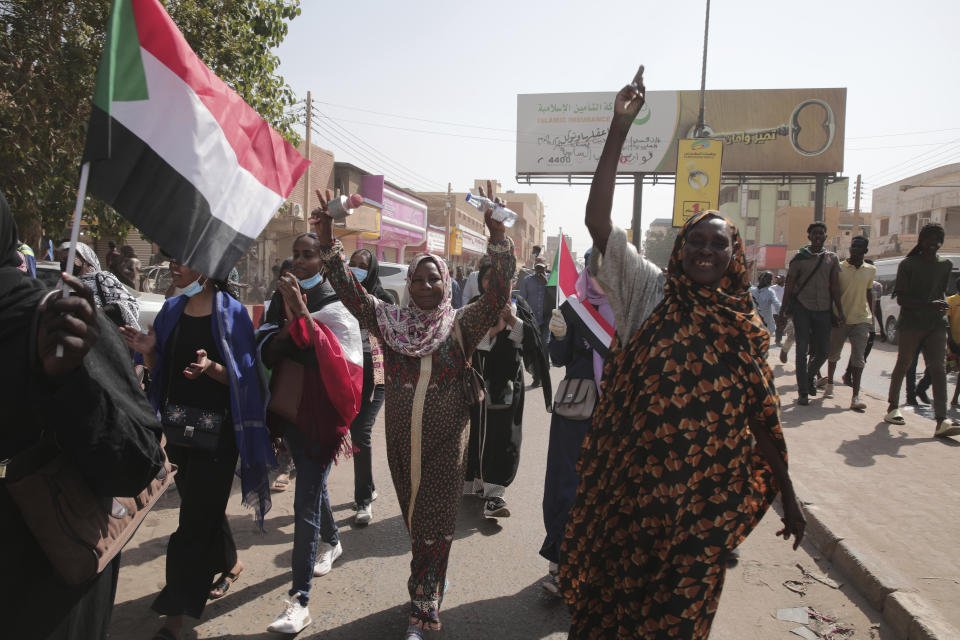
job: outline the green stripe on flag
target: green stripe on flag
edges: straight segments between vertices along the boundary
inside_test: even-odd
[[[108,22],[105,45],[100,60],[93,103],[109,115],[112,101],[132,101],[149,99],[146,79],[142,61],[139,41],[132,4],[130,0],[115,0]]]
[[[558,270],[560,256],[563,246],[563,238],[561,233],[560,243],[555,254],[549,278],[546,286],[557,286],[559,274],[559,268]]]

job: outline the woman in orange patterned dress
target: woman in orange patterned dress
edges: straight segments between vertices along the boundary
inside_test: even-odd
[[[632,309],[647,299],[655,271],[626,243],[624,234],[609,223],[613,178],[626,132],[643,103],[642,77],[619,92],[613,121],[587,205],[587,222],[599,255],[591,256],[590,271],[597,276],[617,314],[617,341],[607,361],[601,400],[584,443],[578,467],[581,479],[562,547],[558,583],[571,611],[570,638],[625,638],[707,640],[726,571],[725,556],[738,546],[760,520],[779,490],[784,502],[784,538],[795,536],[794,549],[803,537],[804,523],[787,471],[785,445],[780,426],[779,400],[767,359],[769,336],[752,303],[742,241],[735,227],[715,211],[701,213],[688,220],[675,241],[661,300],[644,319],[632,318]]]

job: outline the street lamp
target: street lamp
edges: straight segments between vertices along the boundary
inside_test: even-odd
[[[960,188],[960,184],[954,184],[932,185],[913,185],[910,184],[906,185],[900,185],[899,189],[902,193],[912,188]]]

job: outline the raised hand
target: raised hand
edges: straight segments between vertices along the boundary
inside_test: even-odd
[[[621,89],[617,94],[614,101],[614,111],[615,117],[620,123],[629,127],[645,103],[645,88],[643,82],[644,65],[641,65],[638,70],[632,82]]]
[[[490,239],[495,242],[502,242],[506,236],[506,228],[503,222],[492,219],[493,208],[488,208],[484,213],[484,221],[490,233]],[[482,187],[477,188],[482,198],[486,197],[496,204],[502,205],[503,201],[499,197],[495,196],[495,191],[491,182],[488,179],[486,193]]]
[[[327,189],[322,192],[319,188],[315,192],[319,202],[319,206],[313,209],[308,222],[313,228],[320,240],[321,244],[328,246],[333,244],[334,240],[332,225],[333,221],[328,212],[328,206],[333,197],[331,190]]]
[[[44,300],[40,309],[37,342],[37,351],[45,375],[51,378],[55,378],[68,374],[77,368],[86,354],[99,338],[99,332],[96,322],[96,308],[92,291],[86,288],[81,281],[72,275],[62,274],[62,279],[74,291],[73,295],[64,298],[61,291],[51,295]],[[63,346],[62,357],[57,357],[57,346]]]

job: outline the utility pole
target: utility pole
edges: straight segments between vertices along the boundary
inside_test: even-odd
[[[308,90],[306,100],[306,120],[305,157],[309,160],[311,156],[312,122],[312,99],[311,92]],[[303,208],[303,215],[305,220],[309,217],[311,209],[309,205],[310,201],[311,187],[311,167],[308,163],[306,169],[303,175],[304,179]]]
[[[448,182],[447,200],[445,205],[446,213],[446,236],[445,243],[447,256],[446,257],[448,265],[450,265],[452,257],[452,247],[453,243],[452,232],[452,225],[451,220],[454,208],[453,203],[452,188],[452,184]]]
[[[855,215],[859,216],[860,214],[861,192],[862,184],[862,174],[858,174],[856,179],[855,198],[855,202],[854,211]]]
[[[633,243],[639,253],[641,250],[641,231],[642,197],[644,174],[643,172],[634,173],[633,209],[631,226],[632,226]]]
[[[815,177],[814,222],[825,222],[825,200],[826,174],[818,173]]]

